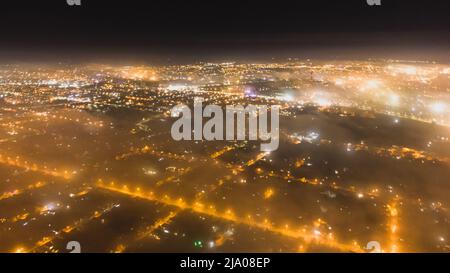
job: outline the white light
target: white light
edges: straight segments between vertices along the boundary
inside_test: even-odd
[[[316,132],[310,132],[308,136],[313,140],[317,140],[319,138],[320,134]]]
[[[406,66],[408,67],[403,67],[405,68],[401,69],[401,72],[405,73],[403,74],[413,75],[417,74],[417,70],[416,67],[410,66]]]
[[[330,106],[331,104],[331,103],[328,99],[322,98],[318,98],[315,100],[315,104],[316,103],[320,106]]]
[[[315,236],[320,236],[321,234],[321,232],[319,230],[315,229],[314,228],[313,232]]]
[[[44,211],[51,211],[55,210],[55,205],[52,203],[50,203],[44,206]]]
[[[400,97],[398,95],[394,94],[392,94],[391,96],[390,94],[389,100],[389,104],[393,106],[398,106],[400,102]]]
[[[277,98],[284,101],[293,101],[294,99],[293,95],[291,94],[286,93],[282,95]]]
[[[210,241],[208,244],[209,248],[214,248],[215,246],[215,242],[214,241]]]
[[[336,79],[335,81],[335,85],[336,85],[340,86],[344,84],[346,82],[342,79]]]
[[[377,80],[368,80],[365,85],[364,88],[365,89],[375,89],[379,87],[380,87],[380,82]]]
[[[441,102],[436,102],[432,104],[431,105],[430,107],[433,112],[438,113],[442,113],[446,111],[447,109],[447,105],[445,103]]]

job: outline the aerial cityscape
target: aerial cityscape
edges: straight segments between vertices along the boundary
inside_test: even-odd
[[[50,1],[4,1],[0,10],[0,253],[15,266],[30,263],[36,268],[61,268],[52,262],[63,257],[72,260],[63,264],[79,271],[107,265],[129,272],[135,267],[163,268],[170,272],[287,271],[280,268],[306,268],[306,262],[317,268],[335,270],[339,266],[358,269],[350,259],[398,259],[403,266],[422,262],[413,255],[366,255],[370,253],[450,253],[450,15],[450,0],[325,0],[303,1],[282,0],[262,2],[255,0],[202,1],[162,0],[54,0]],[[363,263],[380,272],[392,266],[368,260]],[[96,260],[85,264],[79,261],[91,257]],[[112,257],[108,262],[100,257]]]
[[[230,61],[159,65],[124,65],[101,63],[73,64],[1,64],[0,72],[0,252],[49,253],[68,252],[67,244],[72,241],[79,242],[83,252],[369,252],[368,242],[378,242],[382,252],[450,252],[450,65],[438,62],[385,59],[327,60],[289,58],[263,62]],[[191,105],[198,96],[207,104],[226,105],[280,105],[280,133],[278,150],[262,153],[259,141],[175,141],[171,136],[171,126],[175,120],[170,109],[179,104]]]

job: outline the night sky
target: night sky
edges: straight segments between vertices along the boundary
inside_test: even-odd
[[[280,0],[275,1],[235,0],[222,1],[190,0],[153,0],[149,1],[135,0],[112,1],[108,0],[82,0],[81,7],[69,7],[64,0],[26,1],[3,2],[0,11],[0,57],[4,60],[15,60],[61,58],[77,59],[110,58],[152,59],[171,60],[232,57],[250,58],[255,57],[311,57],[334,58],[354,56],[377,57],[431,57],[445,61],[449,58],[450,42],[450,2],[445,0],[421,1],[382,0],[382,6],[368,6],[365,0],[322,1],[304,1]]]

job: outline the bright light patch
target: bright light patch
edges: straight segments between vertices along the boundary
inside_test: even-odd
[[[316,98],[314,102],[320,106],[329,106],[331,105],[331,101],[325,98]]]
[[[342,79],[336,79],[335,81],[335,85],[341,86],[345,84],[345,81]]]
[[[369,80],[365,83],[364,88],[365,89],[374,89],[379,88],[381,84],[380,81],[376,80]]]
[[[441,102],[436,102],[432,104],[431,105],[430,107],[433,112],[438,113],[442,113],[446,111],[447,109],[447,105],[445,103]]]
[[[400,97],[397,95],[395,94],[393,94],[389,96],[389,104],[392,106],[398,106],[400,103]]]

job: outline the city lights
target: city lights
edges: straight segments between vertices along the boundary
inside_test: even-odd
[[[83,245],[83,250],[115,253],[165,250],[237,252],[247,248],[244,238],[253,241],[250,251],[317,252],[366,252],[365,245],[376,238],[383,252],[447,251],[448,225],[446,221],[450,155],[449,151],[450,125],[448,90],[437,89],[446,65],[411,63],[406,67],[391,64],[393,60],[326,62],[292,60],[267,63],[203,63],[162,66],[69,65],[56,68],[37,69],[31,64],[0,70],[0,166],[3,183],[0,187],[1,224],[0,252],[65,252],[68,237],[99,237]],[[279,105],[279,148],[271,151],[261,150],[259,141],[249,137],[208,140],[175,141],[170,133],[176,115],[171,111],[175,105],[185,105],[193,109],[195,98],[200,96],[206,105]],[[406,239],[406,235],[427,234],[423,239]],[[243,119],[248,127],[249,114]],[[189,134],[196,134],[193,125]]]

